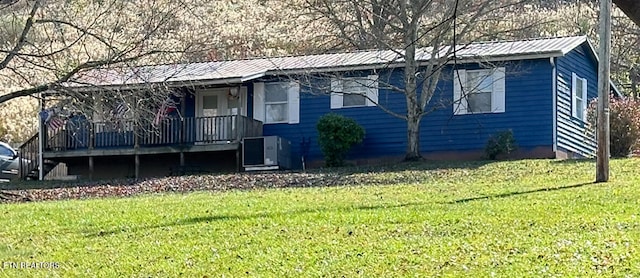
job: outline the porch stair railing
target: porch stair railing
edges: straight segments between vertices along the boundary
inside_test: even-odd
[[[34,180],[39,180],[39,170],[40,168],[38,156],[39,154],[39,133],[37,133],[30,138],[24,143],[19,147],[19,152],[18,156],[19,162],[19,175],[21,179]],[[56,167],[60,163],[50,160],[43,160],[43,173],[45,177],[50,171]]]

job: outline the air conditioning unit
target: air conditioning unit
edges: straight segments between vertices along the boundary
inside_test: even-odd
[[[243,165],[246,171],[266,170],[291,169],[291,143],[286,139],[276,136],[263,136],[265,137],[244,138],[242,143]]]

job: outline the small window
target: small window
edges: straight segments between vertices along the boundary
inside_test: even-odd
[[[296,82],[273,82],[269,83],[257,82],[254,84],[253,99],[254,103],[253,110],[253,115],[254,119],[261,121],[266,124],[278,124],[283,123],[294,124],[298,124],[300,120],[300,85]]]
[[[578,76],[573,72],[572,79],[572,113],[573,117],[577,118],[583,121],[585,120],[585,117],[587,105],[587,80]]]
[[[288,83],[269,83],[265,85],[265,97],[266,123],[283,123],[288,122]]]
[[[467,72],[467,105],[467,111],[471,113],[487,113],[492,111],[492,101],[493,83],[492,72],[489,70],[476,70]]]
[[[333,79],[331,82],[331,107],[332,109],[356,107],[375,106],[378,101],[378,80],[376,75],[373,75],[365,77],[355,77],[339,79]]]
[[[349,107],[366,106],[366,97],[368,89],[367,86],[368,79],[364,78],[353,78],[355,79],[345,80],[344,83],[344,88],[343,102],[342,107]]]
[[[453,85],[454,85],[453,102],[453,110],[455,115],[473,114],[480,113],[501,113],[505,112],[505,68],[499,67],[500,68],[473,70],[458,70],[454,72]]]

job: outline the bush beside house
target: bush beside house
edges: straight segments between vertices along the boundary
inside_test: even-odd
[[[325,162],[328,167],[334,167],[343,166],[346,153],[350,150],[353,145],[361,143],[364,138],[365,132],[364,128],[359,125],[355,120],[333,113],[324,115],[320,118],[317,124],[317,128],[319,135],[318,140],[323,154],[325,158]]]
[[[621,98],[623,99],[612,98],[610,105],[610,153],[612,157],[626,157],[631,155],[640,148],[640,101],[629,98]],[[595,101],[590,104],[589,114],[590,123],[595,127],[597,118],[597,104]]]

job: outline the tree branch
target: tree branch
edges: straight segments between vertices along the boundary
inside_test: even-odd
[[[39,8],[42,0],[36,0],[33,5],[28,18],[25,24],[19,39],[13,48],[3,60],[0,64],[0,70],[5,68],[18,54],[25,44],[30,31],[34,23],[35,15]]]

